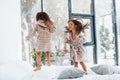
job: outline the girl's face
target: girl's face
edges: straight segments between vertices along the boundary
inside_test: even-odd
[[[68,22],[69,28],[69,30],[75,30],[76,27],[75,24],[71,21]]]
[[[42,20],[38,20],[42,23],[44,23],[44,21]]]

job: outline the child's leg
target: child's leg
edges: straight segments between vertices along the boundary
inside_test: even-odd
[[[74,62],[74,67],[77,68],[78,68],[78,62]]]
[[[87,70],[86,66],[84,62],[80,62],[81,65],[85,73],[87,74]]]
[[[78,63],[79,62],[75,61],[75,56],[73,56],[74,67],[77,68],[78,68]]]
[[[46,53],[47,63],[49,67],[51,65],[50,60],[50,52],[48,50]]]
[[[41,55],[40,51],[37,51],[36,54],[36,58],[37,66],[35,70],[34,71],[40,70],[41,68]]]

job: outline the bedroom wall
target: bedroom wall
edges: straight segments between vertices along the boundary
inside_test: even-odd
[[[20,11],[20,0],[0,0],[0,64],[5,62],[13,60],[20,59],[21,49],[21,19],[20,14],[21,16]]]

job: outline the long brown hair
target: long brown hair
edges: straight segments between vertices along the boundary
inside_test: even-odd
[[[85,29],[88,29],[89,24],[88,23],[84,24],[83,25],[82,21],[76,20],[69,20],[68,23],[71,21],[76,25],[76,33],[79,34],[80,32],[84,32]],[[69,29],[70,28],[65,28],[69,31],[68,32],[72,33],[71,32]]]
[[[46,26],[54,25],[53,24],[53,22],[52,21],[46,12],[38,12],[36,16],[36,21],[41,20],[43,20]]]

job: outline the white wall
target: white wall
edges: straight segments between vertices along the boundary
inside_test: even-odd
[[[21,18],[20,14],[21,16],[20,7],[20,0],[0,0],[0,64],[6,61],[14,60],[18,59],[18,56],[20,59],[21,49]]]

